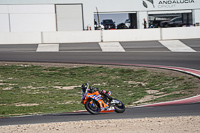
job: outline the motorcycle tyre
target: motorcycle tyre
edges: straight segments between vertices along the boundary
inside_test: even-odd
[[[97,107],[96,111],[91,109],[89,106],[91,99],[89,100],[85,103],[85,107],[88,112],[94,115],[96,115],[100,113],[100,109],[98,105],[97,105],[96,109]]]
[[[120,109],[117,105],[114,106],[115,110],[115,112],[119,113],[123,113],[125,111],[125,107],[123,103],[120,101],[116,99],[114,99],[118,101],[122,104]]]

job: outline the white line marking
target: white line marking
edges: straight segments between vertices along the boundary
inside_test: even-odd
[[[100,46],[103,52],[125,52],[124,48],[123,48],[119,42],[110,42],[106,43],[99,43]]]
[[[166,47],[173,52],[197,52],[195,50],[181,42],[182,41],[176,40],[171,40],[167,41],[159,41],[162,45]]]
[[[59,44],[38,44],[38,48],[37,48],[36,52],[58,52],[59,50]]]

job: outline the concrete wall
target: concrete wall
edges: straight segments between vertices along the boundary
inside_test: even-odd
[[[54,31],[56,32],[6,32],[0,33],[0,44],[31,44],[36,43],[34,44],[43,43],[69,43],[96,42],[100,42],[102,38],[101,37],[101,31],[62,31],[58,32]],[[185,39],[200,38],[200,27],[183,27],[179,28],[165,28],[159,29],[161,28],[153,29],[144,29],[122,30],[106,30],[102,31],[103,40],[104,42],[111,41],[117,42],[122,41],[139,41],[158,40],[179,39]]]
[[[10,31],[9,20],[9,15],[7,14],[0,14],[0,32],[9,32]]]
[[[146,40],[144,41],[149,40],[160,40],[160,29],[137,29],[133,30],[104,30],[103,33],[103,41],[137,41]]]
[[[193,22],[195,23],[199,22],[197,23],[200,23],[200,9],[195,9],[197,10],[193,10],[193,20],[194,18]]]
[[[41,43],[42,38],[41,37],[41,32],[7,32],[3,33],[0,33],[0,44],[36,44]]]
[[[64,31],[61,31],[57,32],[43,32],[43,38],[42,42],[45,43],[67,43],[84,42],[99,42],[101,41],[100,32],[101,31],[67,31],[69,32]]]
[[[185,39],[196,38],[200,38],[200,27],[182,27],[178,28],[163,28],[162,31],[162,38],[163,40],[170,39]]]
[[[144,29],[144,18],[146,21],[146,27],[148,27],[148,16],[147,12],[137,12],[137,23],[138,27],[136,28],[140,29]]]
[[[27,32],[32,31],[30,32],[39,31],[56,31],[56,25],[55,8],[53,4],[49,5],[0,5],[0,32]]]

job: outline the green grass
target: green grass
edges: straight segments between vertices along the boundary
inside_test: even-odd
[[[197,87],[195,82],[191,79],[187,79],[183,77],[171,77],[163,73],[150,72],[144,69],[140,70],[127,69],[119,68],[112,68],[100,66],[101,67],[88,67],[90,66],[82,67],[71,68],[57,67],[53,67],[29,66],[25,65],[19,66],[11,65],[13,66],[0,66],[0,117],[24,115],[35,114],[58,113],[63,112],[69,112],[79,110],[83,110],[84,106],[80,103],[81,95],[81,84],[88,82],[92,85],[101,89],[109,90],[112,92],[112,96],[120,100],[127,105],[131,105],[135,102],[149,94],[148,94],[146,90],[157,90],[158,92],[162,92],[162,94],[169,94],[166,96],[160,97],[156,99],[143,102],[165,101],[172,99],[176,97],[180,97],[185,96],[192,93],[191,89],[196,89]],[[182,90],[188,93],[182,94],[170,94]],[[78,86],[71,89],[61,89],[68,86]],[[154,95],[161,95],[159,94],[151,94]],[[130,82],[135,81],[132,83]]]

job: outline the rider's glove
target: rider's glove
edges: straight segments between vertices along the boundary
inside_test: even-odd
[[[101,90],[103,91],[101,92],[105,94],[107,92],[105,90]]]

